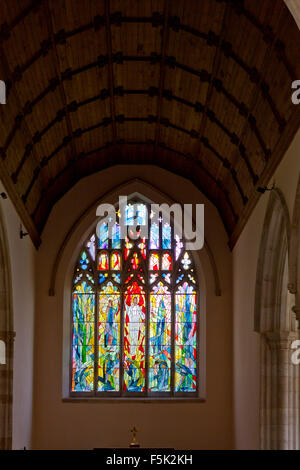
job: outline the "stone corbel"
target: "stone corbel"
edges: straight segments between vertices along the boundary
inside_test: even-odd
[[[291,345],[292,342],[297,339],[298,335],[297,336],[297,332],[289,331],[268,331],[270,332],[266,332],[262,333],[262,335],[266,340],[269,346],[273,349],[289,349]]]

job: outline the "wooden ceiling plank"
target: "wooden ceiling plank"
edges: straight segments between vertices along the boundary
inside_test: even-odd
[[[212,72],[210,77],[210,81],[207,92],[206,101],[204,105],[203,115],[200,126],[199,132],[200,140],[204,137],[204,135],[208,119],[207,112],[209,110],[211,98],[214,91],[214,78],[218,76],[219,69],[221,61],[222,54],[221,45],[226,32],[226,26],[228,19],[230,15],[230,5],[227,3],[224,8],[224,13],[222,21],[222,25],[219,37],[219,41],[215,52],[215,56],[213,62]],[[201,159],[201,150],[202,144],[200,143],[198,152],[198,158]],[[219,172],[220,171],[222,164],[220,164]]]
[[[251,105],[248,108],[247,114],[245,116],[244,126],[241,133],[239,137],[239,145],[242,144],[242,139],[244,139],[246,135],[248,129],[251,130],[249,120],[249,116],[254,116],[254,110],[261,95],[261,85],[264,80],[264,74],[260,74],[260,78],[257,85],[254,89],[251,101]],[[265,72],[267,68],[270,64],[270,57],[272,56],[272,52],[274,48],[279,34],[280,27],[277,32],[274,36],[267,49],[263,61],[261,69]],[[235,167],[239,161],[241,164],[240,156],[240,152],[237,151],[235,157],[233,157],[232,165],[238,172],[238,168]],[[281,20],[281,26],[283,21],[283,14]],[[258,180],[259,176],[256,175]],[[257,136],[257,137],[259,141],[259,136]],[[271,110],[274,111],[274,109]]]
[[[157,118],[155,133],[155,139],[153,153],[154,160],[156,159],[156,155],[160,137],[160,127],[162,111],[163,101],[163,93],[165,78],[165,66],[166,68],[165,62],[167,51],[168,44],[169,16],[169,9],[170,7],[169,0],[165,0],[164,13],[164,23],[163,27],[161,48],[160,69],[160,73],[158,93]]]
[[[272,159],[266,167],[261,175],[257,186],[267,186],[282,158],[282,157],[287,151],[300,126],[300,107],[294,106],[295,109],[293,115],[285,129],[281,138],[278,142],[272,155]],[[255,190],[249,198],[249,200],[242,213],[237,224],[232,233],[229,240],[229,246],[232,251],[236,243],[255,207],[260,197],[265,197]]]
[[[47,23],[49,36],[52,44],[52,48],[55,59],[55,64],[54,64],[56,72],[56,76],[59,77],[59,89],[64,111],[66,124],[67,126],[68,134],[71,140],[70,141],[72,156],[75,157],[77,152],[75,142],[73,138],[73,133],[71,120],[67,101],[66,94],[62,78],[59,55],[57,49],[53,27],[53,19],[51,10],[49,6],[49,0],[45,0],[45,10],[47,18]]]
[[[110,107],[112,123],[113,138],[113,142],[116,143],[117,141],[116,110],[114,92],[114,75],[113,71],[112,40],[111,30],[110,13],[110,0],[105,0],[105,13],[106,23],[105,28],[106,26],[106,37],[108,60],[108,67],[109,81],[108,85],[110,92]]]

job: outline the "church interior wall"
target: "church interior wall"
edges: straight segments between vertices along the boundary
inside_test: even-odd
[[[15,334],[14,351],[13,394],[13,436],[12,445],[14,449],[30,448],[32,444],[33,374],[33,368],[34,358],[33,354],[34,334],[34,316],[35,308],[34,304],[35,290],[35,267],[36,251],[28,235],[21,240],[19,235],[20,227],[20,220],[11,201],[8,197],[7,199],[1,199],[1,208],[3,213],[4,223],[7,235],[11,274],[13,317],[13,322]],[[2,183],[0,183],[0,193],[5,192]]]
[[[232,448],[232,340],[231,255],[227,243],[227,235],[217,211],[211,203],[188,181],[165,170],[150,166],[121,166],[108,169],[83,179],[57,203],[52,211],[42,236],[43,241],[37,255],[36,296],[36,344],[34,418],[34,448],[43,449],[63,448],[127,447],[130,439],[129,429],[134,423],[141,430],[139,438],[144,447],[153,447],[225,449]],[[49,287],[52,267],[58,250],[66,234],[83,211],[102,194],[133,178],[140,178],[146,183],[154,185],[175,201],[205,204],[205,235],[212,251],[219,271],[222,293],[221,297],[216,297],[214,280],[208,260],[203,256],[203,269],[205,273],[206,293],[206,392],[208,399],[204,402],[150,402],[77,402],[64,400],[62,388],[63,320],[63,298],[64,282],[68,270],[69,258],[76,247],[69,240],[57,274],[55,296],[49,296]]]
[[[259,438],[259,406],[260,370],[259,363],[260,345],[259,334],[254,331],[254,308],[256,276],[259,251],[264,221],[270,193],[266,192],[260,199],[240,237],[233,251],[233,355],[234,361],[233,365],[234,375],[233,387],[234,391],[234,411],[235,445],[236,449],[256,449],[260,447]],[[285,199],[289,212],[290,220],[292,220],[293,211],[300,168],[300,132],[298,132],[286,154],[269,183],[270,188],[274,180],[276,187],[280,189]]]

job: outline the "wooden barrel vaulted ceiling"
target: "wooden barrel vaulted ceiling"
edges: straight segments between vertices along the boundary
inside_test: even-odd
[[[256,187],[266,184],[291,142],[300,124],[300,108],[291,103],[291,82],[300,78],[300,32],[283,0],[21,0],[0,0],[0,78],[6,82],[8,91],[7,104],[0,106],[0,176],[35,244],[39,244],[43,227],[54,204],[82,177],[116,164],[154,164],[185,177],[198,187],[215,205],[219,211],[233,246],[259,196]]]

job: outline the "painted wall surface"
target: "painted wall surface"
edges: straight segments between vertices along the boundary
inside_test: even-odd
[[[13,314],[14,328],[16,335],[14,345],[14,366],[13,389],[13,449],[31,448],[32,430],[32,406],[33,384],[33,367],[34,317],[35,273],[34,268],[36,251],[28,235],[22,241],[19,236],[20,220],[10,200],[5,200],[1,199],[1,204],[7,236],[11,269]],[[5,190],[0,182],[0,193]]]
[[[266,192],[260,199],[237,243],[233,251],[233,352],[234,362],[233,366],[234,374],[234,411],[235,445],[237,449],[259,449],[259,379],[260,375],[259,360],[260,343],[258,334],[254,332],[254,309],[256,274],[260,244],[264,220],[270,193]],[[292,219],[297,186],[300,169],[300,132],[298,132],[286,154],[271,180],[270,186],[274,179],[277,187],[283,192],[289,211],[290,219]]]
[[[42,244],[37,255],[36,298],[36,317],[34,421],[33,448],[38,449],[91,449],[95,447],[127,447],[130,439],[129,427],[135,423],[141,431],[139,438],[143,447],[166,447],[200,449],[233,449],[232,377],[232,277],[231,254],[227,245],[227,236],[217,211],[194,186],[185,179],[153,166],[118,166],[90,176],[82,180],[59,201],[52,211],[42,236]],[[215,297],[213,274],[207,256],[203,255],[203,265],[206,287],[206,328],[207,332],[206,365],[206,401],[202,403],[196,402],[182,403],[166,402],[162,403],[96,402],[67,402],[63,400],[62,386],[63,338],[64,309],[64,288],[71,290],[69,285],[64,285],[68,273],[73,266],[72,256],[78,245],[73,241],[78,239],[76,230],[66,245],[58,270],[55,296],[48,295],[52,265],[61,243],[74,222],[88,206],[106,192],[133,178],[139,178],[158,187],[174,200],[189,203],[205,203],[205,234],[214,254],[221,281],[222,297]],[[80,225],[87,230],[85,218]],[[90,224],[96,217],[93,213]]]

